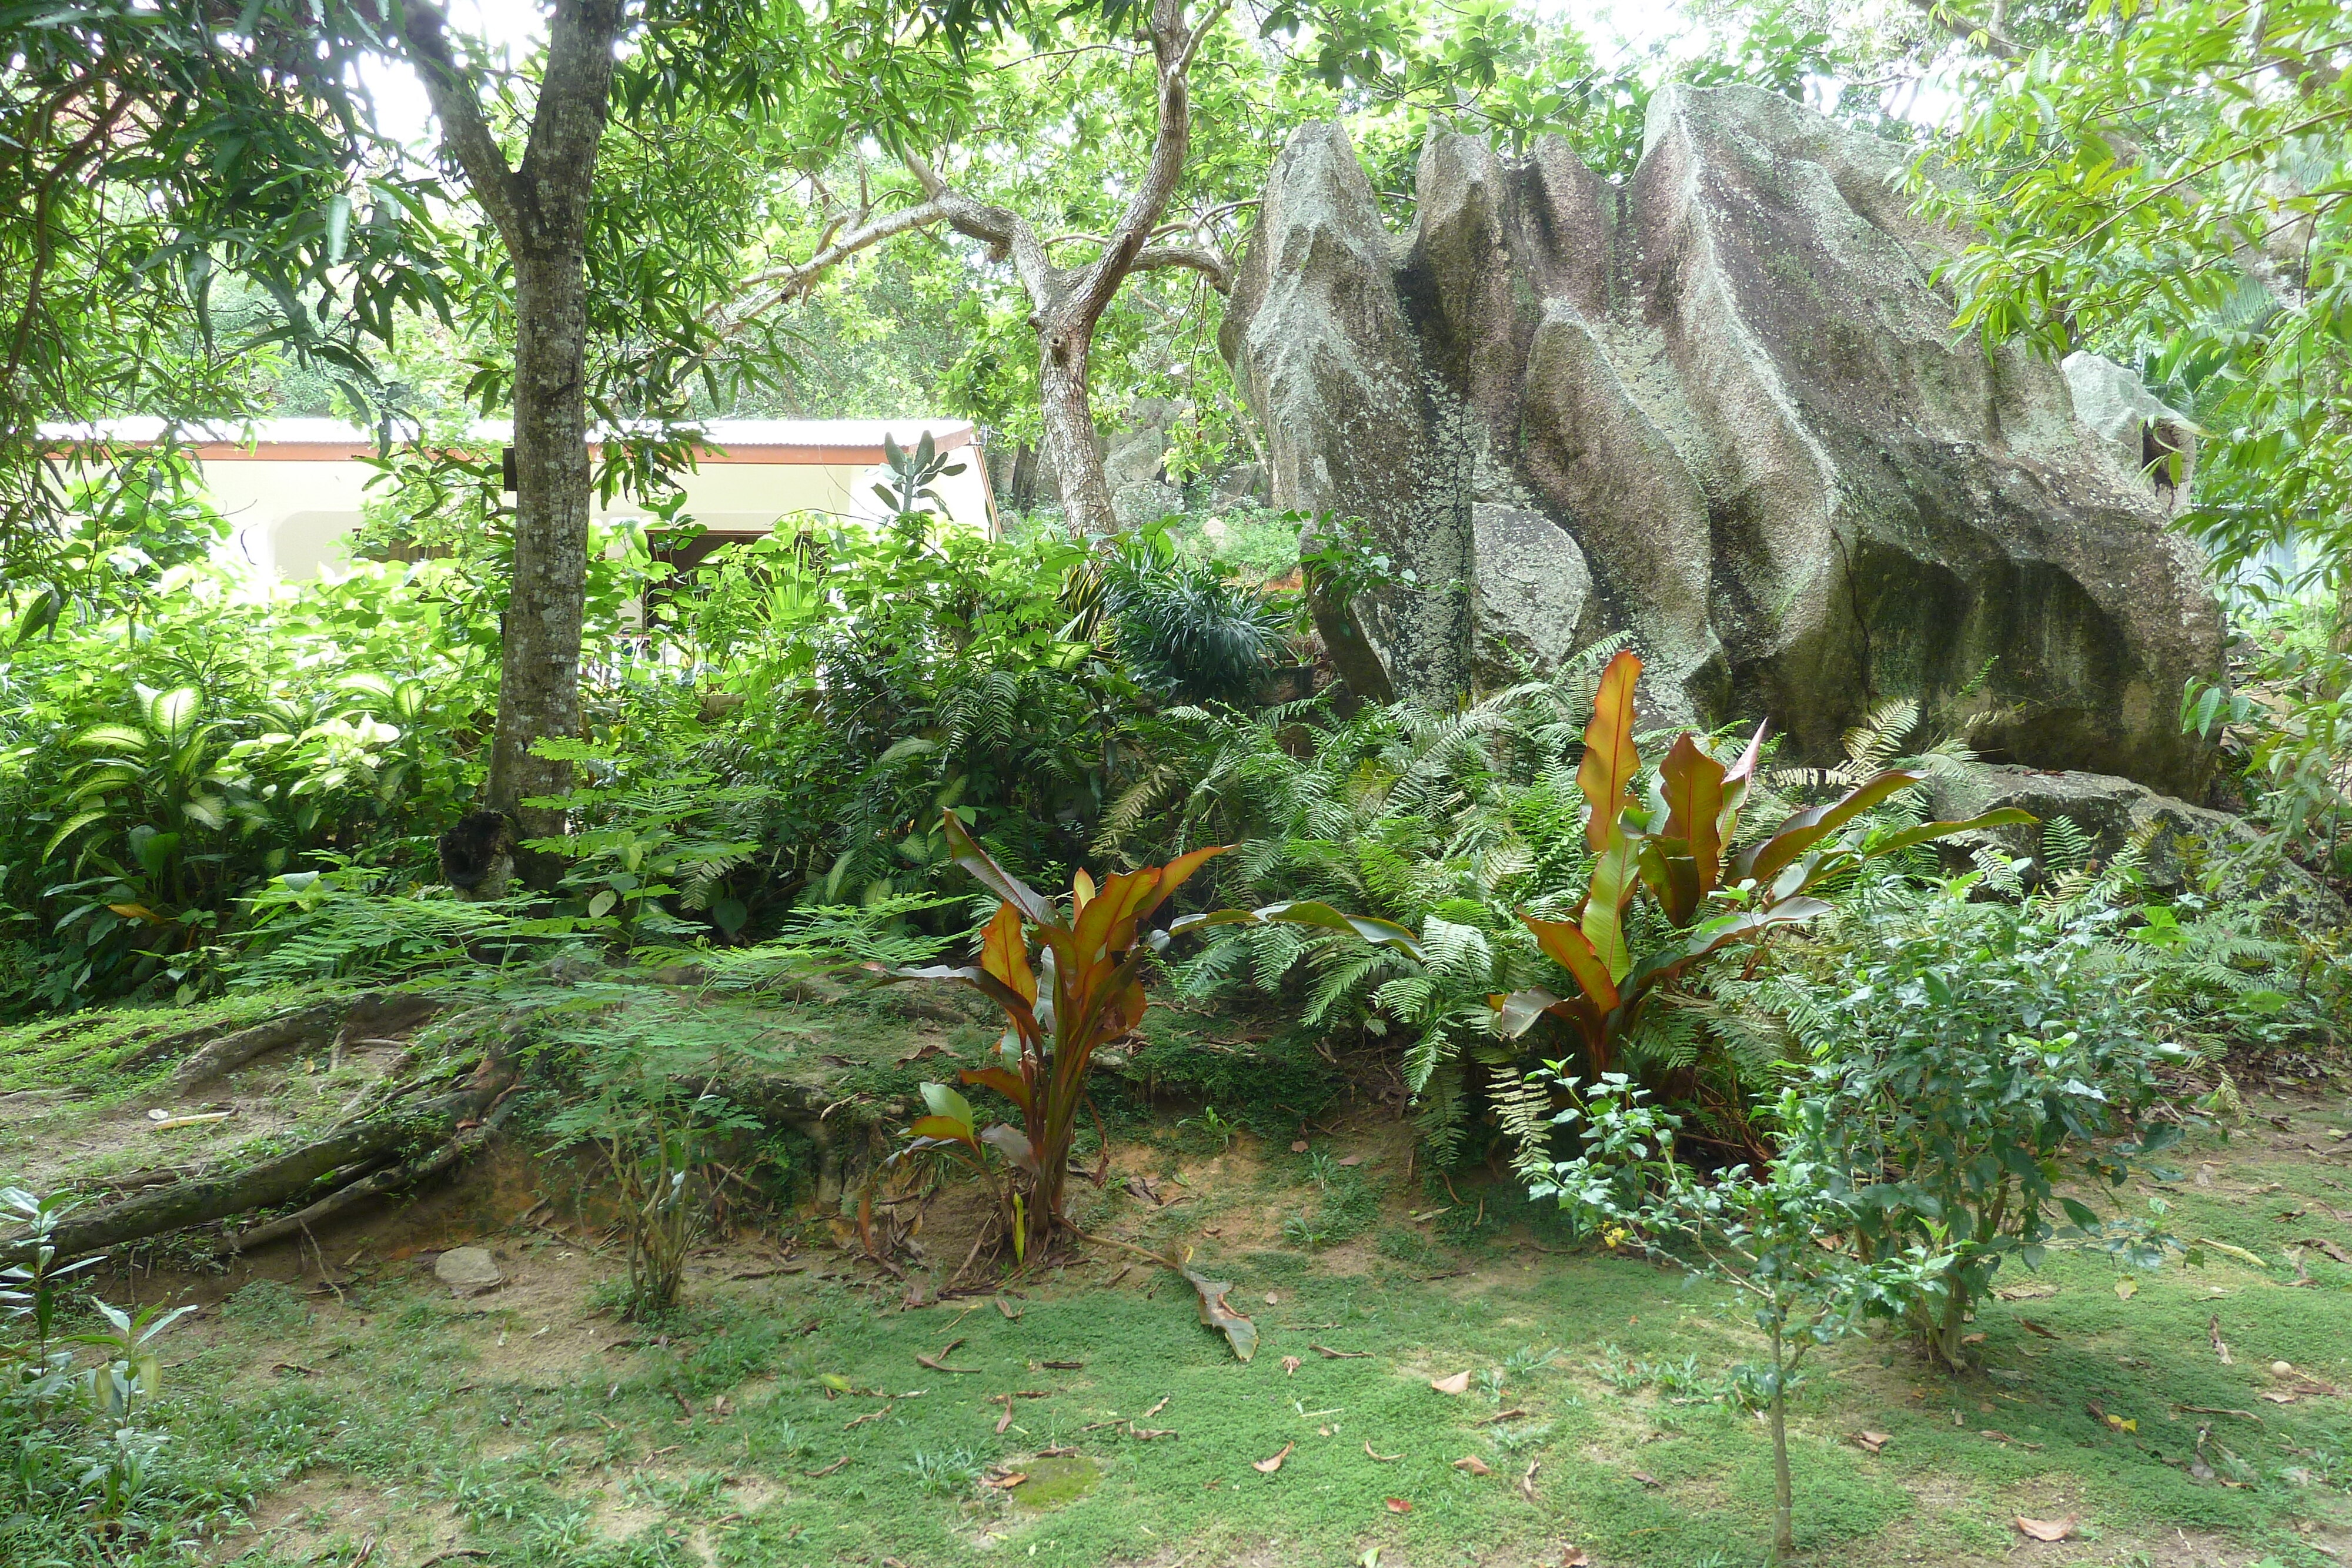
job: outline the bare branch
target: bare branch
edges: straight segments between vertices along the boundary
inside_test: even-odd
[[[510,246],[517,241],[520,221],[515,174],[482,114],[473,85],[451,52],[446,16],[428,0],[408,0],[398,11],[402,33],[442,129],[444,149],[464,172],[471,189]]]
[[[1223,255],[1204,247],[1154,246],[1138,253],[1129,269],[1131,273],[1160,269],[1185,268],[1202,273],[1220,294],[1229,294],[1232,284],[1232,266]]]

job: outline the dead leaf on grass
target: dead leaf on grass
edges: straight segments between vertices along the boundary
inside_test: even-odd
[[[2032,1281],[2002,1288],[1994,1291],[1997,1297],[2007,1301],[2053,1297],[2060,1292],[2060,1286],[2044,1282]]]
[[[1283,1358],[1282,1365],[1286,1375],[1294,1375],[1302,1364],[1301,1359],[1294,1355],[1287,1355]]]
[[[1364,1450],[1368,1457],[1377,1462],[1386,1463],[1394,1462],[1402,1458],[1402,1454],[1394,1455],[1382,1455],[1375,1451],[1368,1439],[1364,1444]]]
[[[1353,1359],[1369,1358],[1374,1354],[1368,1352],[1346,1352],[1338,1350],[1318,1343],[1310,1343],[1310,1349],[1329,1359]]]
[[[1450,1376],[1431,1381],[1430,1386],[1433,1391],[1451,1396],[1458,1396],[1466,1392],[1470,1380],[1470,1372],[1465,1370]]]
[[[845,1455],[828,1465],[820,1469],[803,1472],[805,1477],[812,1479],[826,1477],[837,1472],[845,1467],[850,1461],[850,1457]]]
[[[1018,1321],[1025,1308],[1021,1311],[1014,1311],[1003,1297],[998,1297],[994,1301],[996,1308],[1007,1322]]]
[[[2127,1276],[2116,1281],[2113,1291],[2119,1300],[2127,1301],[2137,1294],[2139,1288],[2138,1281]]]
[[[1295,1444],[1286,1443],[1281,1450],[1267,1458],[1253,1462],[1253,1469],[1263,1474],[1273,1474],[1280,1469],[1286,1456],[1292,1451]]]
[[[1491,1468],[1475,1456],[1466,1456],[1454,1461],[1451,1467],[1471,1475],[1482,1477],[1493,1474]]]
[[[1181,1271],[1185,1279],[1193,1285],[1200,1298],[1200,1315],[1202,1324],[1222,1331],[1237,1358],[1246,1364],[1255,1354],[1258,1335],[1252,1319],[1232,1309],[1226,1295],[1234,1287],[1230,1281],[1213,1281],[1188,1268]]]
[[[845,1430],[868,1422],[877,1421],[887,1416],[895,1406],[891,1404],[887,1404],[880,1409],[852,1419],[845,1424]]]
[[[1891,1439],[1891,1434],[1864,1430],[1849,1435],[1849,1440],[1871,1454],[1875,1456]]]
[[[2050,1521],[2030,1519],[2021,1515],[2014,1517],[2014,1523],[2022,1533],[2034,1540],[2045,1542],[2056,1542],[2068,1539],[2074,1533],[2079,1516],[2070,1514],[2059,1520]]]
[[[2217,1312],[2209,1316],[2208,1331],[2210,1343],[2214,1353],[2223,1365],[2231,1365],[2233,1362],[2231,1351],[2221,1333]]]
[[[1026,1473],[1016,1472],[1001,1477],[983,1479],[983,1484],[988,1487],[1009,1490],[1024,1483],[1030,1479]]]
[[[1130,1425],[1128,1429],[1131,1437],[1138,1442],[1148,1442],[1163,1437],[1174,1437],[1181,1435],[1175,1429],[1158,1429],[1135,1427]]]
[[[1307,1140],[1300,1139],[1294,1142],[1290,1146],[1290,1152],[1297,1154],[1307,1153],[1310,1145]]]
[[[1384,1500],[1388,1511],[1401,1515],[1412,1511],[1412,1504],[1409,1500],[1398,1498],[1389,1498]]]
[[[1960,1342],[1964,1346],[1983,1343],[1988,1336],[1982,1332],[1978,1332],[1963,1335]]]
[[[1042,1369],[1072,1371],[1083,1369],[1087,1364],[1083,1361],[1074,1360],[1047,1360],[1038,1364]]]
[[[2021,1317],[2016,1320],[2021,1326],[2038,1336],[2054,1340],[2060,1337],[2056,1333],[2045,1325],[2034,1320]]]
[[[1646,1488],[1654,1489],[1662,1487],[1663,1483],[1656,1478],[1637,1469],[1627,1472],[1630,1476]]]
[[[1517,1489],[1528,1502],[1534,1503],[1537,1498],[1536,1479],[1540,1469],[1540,1461],[1532,1461],[1517,1483]]]
[[[2283,1406],[2294,1403],[2298,1397],[2296,1394],[2289,1392],[2262,1391],[2259,1396],[2262,1399]]]
[[[1351,1168],[1359,1166],[1363,1163],[1365,1156],[1360,1153],[1341,1157],[1336,1162],[1339,1166]]]
[[[1001,1402],[1003,1407],[1002,1415],[995,1426],[995,1434],[1001,1437],[1009,1429],[1013,1420],[1013,1413],[1011,1394],[993,1396],[993,1402]]]
[[[1565,1553],[1560,1562],[1559,1568],[1590,1568],[1590,1558],[1583,1551],[1571,1546],[1565,1549]]]
[[[2352,1253],[2334,1241],[2323,1239],[2306,1238],[2298,1241],[2296,1245],[2315,1248],[2338,1263],[2352,1266]]]

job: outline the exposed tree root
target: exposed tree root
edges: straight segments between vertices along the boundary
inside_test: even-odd
[[[309,1145],[218,1177],[183,1180],[89,1212],[75,1213],[58,1226],[52,1239],[61,1256],[80,1256],[303,1199],[327,1176],[386,1177],[370,1187],[369,1193],[389,1191],[404,1183],[391,1178],[405,1171],[411,1180],[444,1167],[462,1153],[463,1134],[475,1130],[517,1080],[505,1057],[493,1047],[467,1084],[449,1093],[351,1125]],[[387,1166],[421,1146],[427,1152],[385,1170]],[[19,1251],[18,1246],[0,1246],[0,1256]],[[240,1245],[256,1245],[249,1231]]]
[[[457,1136],[421,1158],[377,1170],[339,1188],[296,1213],[230,1235],[231,1250],[247,1251],[298,1234],[362,1200],[412,1186],[469,1156],[489,1140],[517,1102],[509,1095],[495,1105],[478,1125],[460,1132]]]

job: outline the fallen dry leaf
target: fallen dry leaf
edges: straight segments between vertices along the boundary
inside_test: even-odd
[[[1294,1142],[1290,1146],[1290,1152],[1297,1154],[1307,1153],[1310,1145],[1307,1140],[1301,1139]]]
[[[1329,1359],[1351,1359],[1369,1358],[1374,1354],[1368,1352],[1346,1352],[1338,1350],[1318,1343],[1310,1343],[1310,1349]]]
[[[2209,1316],[2209,1339],[2213,1352],[2223,1365],[2231,1365],[2233,1362],[2231,1351],[2221,1333],[2217,1312]]]
[[[943,1364],[944,1352],[938,1357],[919,1353],[914,1357],[919,1364],[929,1369],[944,1374],[968,1374],[976,1375],[982,1369],[956,1367]]]
[[[1010,1428],[1013,1419],[1013,1413],[1011,1394],[994,1396],[995,1401],[1002,1403],[1004,1409],[995,1427],[995,1434],[1001,1437]]]
[[[1278,1293],[1269,1291],[1265,1298],[1265,1304],[1271,1306],[1278,1303]]]
[[[2338,1263],[2352,1266],[2352,1253],[2332,1240],[2315,1238],[2305,1238],[2295,1244],[2315,1248]]]
[[[1396,1455],[1381,1455],[1375,1451],[1368,1439],[1364,1444],[1364,1450],[1368,1457],[1377,1462],[1386,1463],[1394,1462],[1402,1458],[1402,1454]]]
[[[1565,1549],[1565,1553],[1560,1562],[1559,1568],[1590,1568],[1590,1558],[1583,1551],[1571,1546]]]
[[[2127,1276],[2116,1281],[2114,1289],[2114,1292],[2119,1300],[2129,1301],[2139,1290],[2138,1281]]]
[[[1183,1277],[1193,1285],[1199,1297],[1201,1322],[1223,1332],[1237,1358],[1246,1363],[1253,1357],[1257,1343],[1257,1332],[1251,1319],[1233,1309],[1225,1297],[1233,1288],[1231,1282],[1211,1280],[1188,1268],[1182,1270]]]
[[[985,1479],[983,1484],[988,1487],[1009,1490],[1021,1485],[1030,1479],[1026,1473],[1016,1472],[999,1478]]]
[[[2078,1521],[2078,1516],[2070,1514],[2057,1521],[2032,1520],[2021,1515],[2013,1517],[2016,1527],[2030,1538],[2042,1542],[2058,1542],[2074,1535]]]
[[[1054,1370],[1079,1370],[1084,1368],[1087,1364],[1083,1361],[1072,1360],[1047,1360],[1038,1364],[1041,1368]]]
[[[1130,1436],[1139,1442],[1148,1442],[1162,1437],[1173,1437],[1181,1435],[1174,1429],[1157,1429],[1136,1427],[1130,1425],[1128,1429]]]
[[[1531,1503],[1535,1502],[1537,1495],[1536,1479],[1540,1469],[1540,1461],[1532,1461],[1517,1483],[1517,1489],[1525,1499]]]
[[[1156,1416],[1169,1405],[1173,1396],[1163,1396],[1161,1398],[1135,1419],[1149,1419]]]
[[[2263,1399],[2279,1405],[2288,1405],[2295,1402],[2298,1396],[2292,1392],[2262,1391],[2259,1396]]]
[[[1960,1342],[1964,1346],[1982,1343],[1986,1339],[1986,1333],[1982,1332],[1978,1332],[1963,1335]]]
[[[1628,1474],[1646,1488],[1656,1489],[1664,1484],[1656,1478],[1638,1469],[1629,1470]]]
[[[1849,1439],[1871,1454],[1875,1455],[1892,1439],[1890,1434],[1868,1430],[1864,1430],[1851,1435]]]
[[[845,1455],[829,1465],[817,1469],[803,1471],[804,1476],[813,1479],[829,1476],[844,1469],[850,1461],[849,1457]]]
[[[1286,1375],[1294,1375],[1302,1364],[1301,1359],[1294,1355],[1287,1355],[1283,1358],[1282,1365]]]
[[[880,1409],[852,1419],[845,1424],[845,1430],[873,1421],[877,1421],[889,1415],[895,1405],[887,1404]]]
[[[1007,1322],[1017,1321],[1023,1313],[1013,1309],[1003,1297],[998,1297],[994,1301],[996,1308]]]
[[[1362,1164],[1365,1156],[1360,1154],[1356,1154],[1342,1157],[1336,1162],[1340,1167],[1354,1167]]]
[[[1454,1461],[1451,1467],[1471,1475],[1482,1477],[1492,1474],[1491,1468],[1475,1456],[1466,1456]]]
[[[1286,1443],[1281,1450],[1265,1459],[1253,1462],[1253,1469],[1264,1474],[1271,1474],[1279,1470],[1285,1459],[1296,1444]]]
[[[1433,1380],[1429,1384],[1432,1389],[1442,1394],[1456,1396],[1465,1393],[1468,1387],[1471,1375],[1468,1370],[1440,1379]]]
[[[2021,1317],[2016,1320],[2019,1324],[2038,1336],[2054,1340],[2060,1337],[2056,1333],[2045,1325],[2034,1320]]]
[[[1994,1292],[1998,1298],[2007,1301],[2049,1298],[2060,1293],[2060,1286],[2042,1282],[2029,1282],[1999,1289]]]
[[[1398,1514],[1410,1513],[1413,1506],[1409,1500],[1397,1498],[1389,1498],[1384,1500],[1388,1511]]]

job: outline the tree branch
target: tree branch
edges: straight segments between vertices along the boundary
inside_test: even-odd
[[[516,176],[483,116],[474,86],[451,52],[446,16],[430,0],[406,0],[398,12],[401,33],[442,129],[444,152],[460,167],[475,194],[511,248],[520,225]]]
[[[1961,42],[1975,46],[1979,36],[1986,41],[1981,47],[1996,57],[2009,62],[2021,57],[2022,51],[1999,31],[1999,17],[1992,25],[1979,26],[1962,16],[1946,0],[1912,0],[1913,5]]]
[[[1202,273],[1220,294],[1229,294],[1232,284],[1232,266],[1224,256],[1205,247],[1154,246],[1138,253],[1129,267],[1129,273],[1162,269],[1187,268]]]

